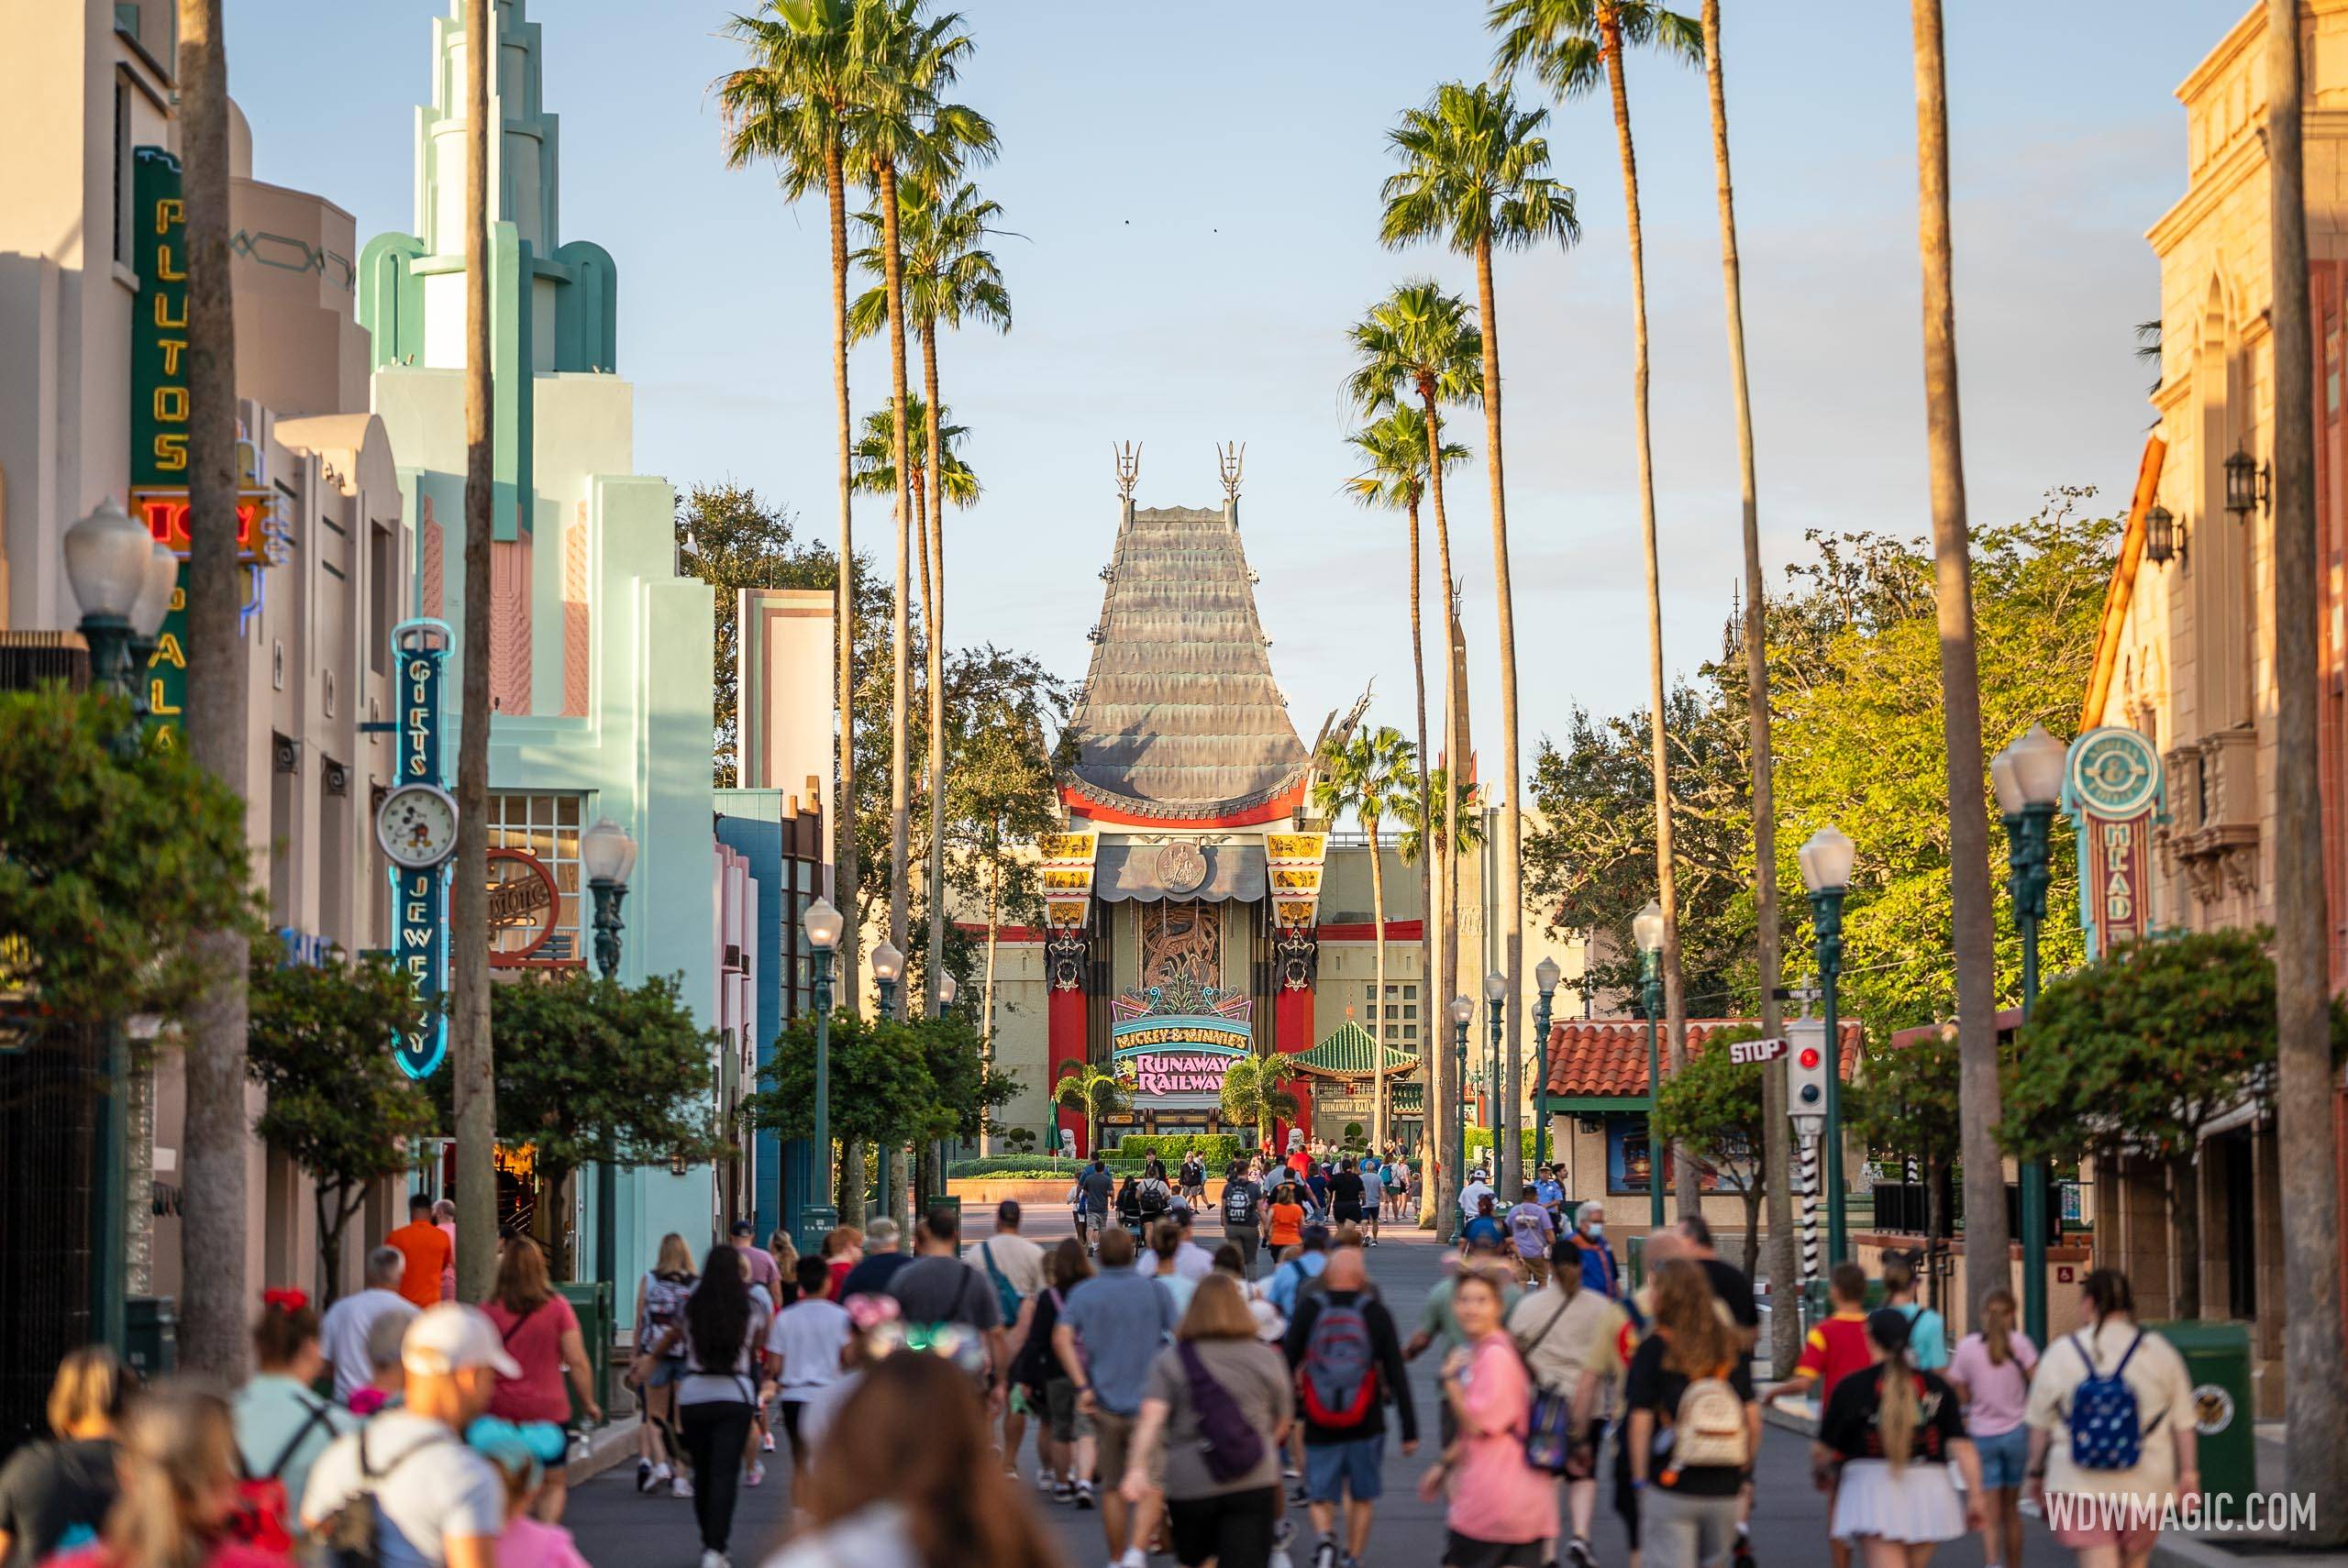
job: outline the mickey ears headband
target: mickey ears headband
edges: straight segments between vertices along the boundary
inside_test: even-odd
[[[265,1306],[289,1314],[300,1311],[308,1305],[307,1294],[297,1288],[283,1287],[265,1289],[261,1296]]]

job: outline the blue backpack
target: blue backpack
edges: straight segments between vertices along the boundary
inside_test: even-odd
[[[2088,1375],[2075,1389],[2068,1417],[2071,1463],[2081,1471],[2108,1472],[2131,1470],[2140,1462],[2143,1439],[2157,1426],[2165,1411],[2148,1426],[2143,1425],[2136,1394],[2124,1381],[2123,1373],[2143,1337],[2141,1330],[2110,1374],[2097,1374],[2091,1354],[2075,1333],[2070,1340],[2088,1369]]]

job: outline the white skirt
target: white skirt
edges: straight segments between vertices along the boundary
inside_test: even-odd
[[[1836,1495],[1831,1529],[1832,1537],[1847,1540],[1868,1535],[1903,1543],[1940,1542],[1958,1539],[1966,1533],[1964,1506],[1944,1463],[1913,1463],[1896,1474],[1886,1460],[1857,1459],[1844,1463]]]

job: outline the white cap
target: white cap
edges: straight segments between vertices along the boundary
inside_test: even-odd
[[[444,1375],[487,1365],[508,1379],[522,1376],[522,1367],[506,1352],[495,1324],[478,1309],[456,1303],[440,1303],[419,1313],[410,1324],[402,1341],[402,1364],[407,1372],[420,1375]]]

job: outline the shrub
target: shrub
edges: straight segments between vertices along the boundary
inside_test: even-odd
[[[1055,1160],[1042,1154],[983,1155],[949,1164],[946,1174],[949,1180],[986,1176],[1002,1177],[1069,1178],[1090,1161]],[[1121,1178],[1126,1174],[1138,1174],[1141,1167],[1139,1161],[1111,1158],[1108,1163],[1110,1170]]]
[[[1202,1134],[1131,1134],[1121,1138],[1115,1146],[1118,1157],[1141,1162],[1154,1156],[1171,1165],[1189,1153],[1196,1153],[1212,1170],[1219,1169],[1240,1153],[1243,1142],[1237,1135],[1226,1133]]]
[[[1036,1134],[1033,1129],[1022,1126],[1009,1129],[1003,1135],[1004,1142],[1016,1153],[1024,1155],[1032,1153],[1036,1143]]]

